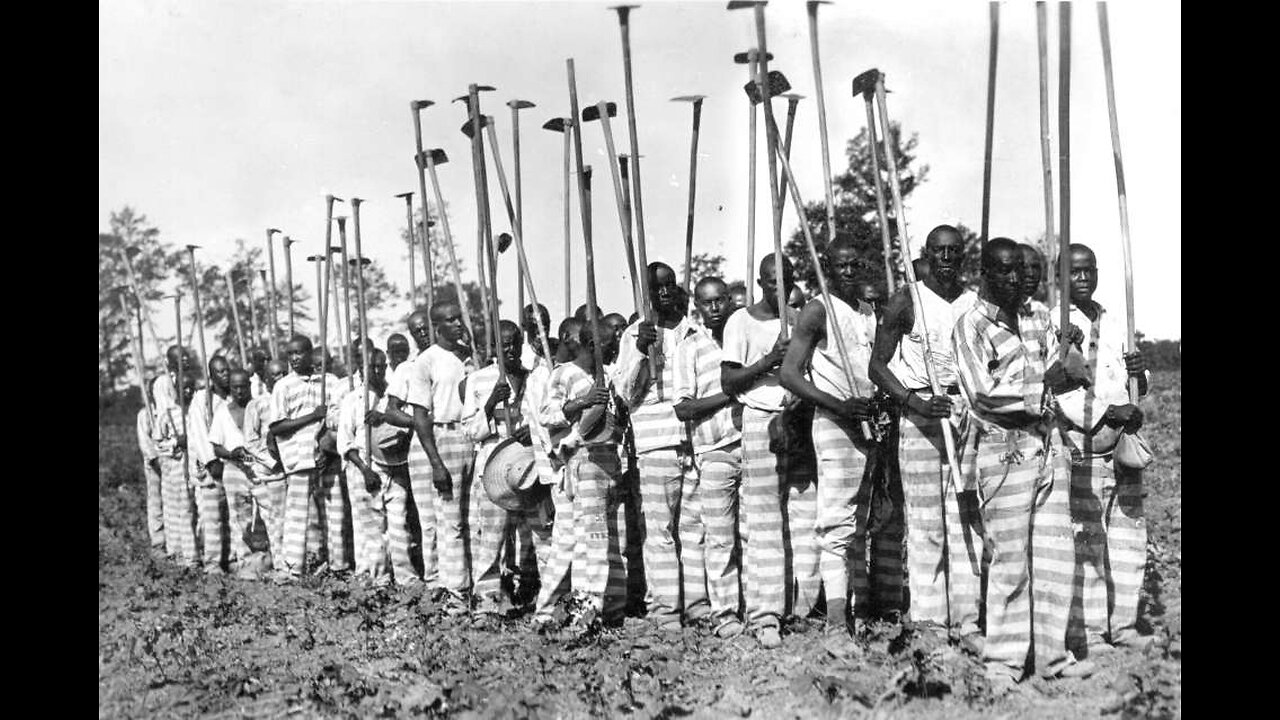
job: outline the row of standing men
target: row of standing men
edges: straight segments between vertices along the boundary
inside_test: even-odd
[[[1034,295],[1045,267],[1036,250],[999,237],[985,244],[979,293],[960,284],[961,235],[945,224],[927,235],[918,287],[921,309],[904,290],[878,308],[860,298],[860,264],[852,245],[838,238],[825,249],[822,270],[831,292],[796,310],[777,304],[778,282],[788,294],[796,284],[791,262],[766,256],[759,267],[760,302],[738,308],[719,278],[703,278],[694,289],[692,314],[669,265],[648,267],[654,323],[611,315],[597,337],[582,311],[560,323],[549,363],[537,335],[551,331],[545,307],[498,325],[498,360],[478,370],[471,359],[461,310],[451,302],[409,315],[408,330],[420,350],[410,361],[403,336],[392,337],[386,353],[355,341],[353,368],[369,353],[369,382],[356,369],[344,379],[318,369],[327,361],[303,335],[289,339],[286,364],[258,357],[253,375],[214,357],[206,389],[178,370],[176,346],[139,419],[153,545],[181,562],[212,572],[270,564],[277,578],[296,577],[317,563],[435,592],[448,612],[491,619],[530,603],[538,627],[561,623],[556,607],[572,593],[587,610],[574,623],[585,628],[643,607],[656,630],[699,624],[725,638],[750,630],[766,649],[780,645],[783,618],[825,614],[824,647],[838,659],[861,656],[860,622],[875,612],[898,611],[980,653],[994,679],[1011,683],[1033,670],[1048,678],[1088,675],[1088,655],[1149,640],[1137,634],[1137,607],[1146,555],[1140,472],[1114,463],[1116,438],[1143,422],[1124,390],[1129,377],[1148,382],[1141,353],[1123,351],[1123,325],[1092,299],[1097,283],[1096,259],[1085,245],[1071,246],[1071,320],[1064,334]],[[520,510],[504,510],[481,486],[490,455],[506,441],[531,447],[536,483],[520,492]],[[952,477],[942,438],[944,424],[956,440],[960,477]],[[926,367],[926,347],[943,391],[934,396]],[[885,452],[896,452],[898,473],[884,473]],[[1065,363],[1056,361],[1062,334],[1072,344]]]

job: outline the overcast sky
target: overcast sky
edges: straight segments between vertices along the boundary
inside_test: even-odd
[[[438,104],[423,113],[424,142],[447,149],[452,162],[440,169],[442,188],[467,272],[475,273],[475,205],[463,105],[450,103],[474,82],[498,88],[482,97],[484,111],[496,117],[505,169],[512,174],[510,99],[521,98],[538,104],[521,115],[525,233],[540,299],[558,316],[562,311],[562,136],[539,128],[550,117],[569,115],[565,59],[575,58],[579,102],[616,101],[620,111],[613,128],[620,153],[627,149],[621,43],[616,15],[599,2],[412,2],[99,0],[99,230],[126,203],[143,212],[171,244],[200,244],[206,261],[223,262],[239,237],[262,246],[266,227],[278,227],[298,241],[295,262],[318,251],[324,236],[325,193],[370,200],[361,210],[364,251],[387,266],[392,281],[407,289],[407,258],[398,237],[405,206],[394,194],[417,189],[409,99],[432,99]],[[918,159],[930,166],[929,176],[906,203],[908,228],[917,252],[926,230],[939,223],[980,224],[988,37],[987,2],[849,2],[821,6],[819,30],[833,169],[843,168],[843,146],[866,124],[863,101],[850,96],[850,79],[872,66],[886,72],[890,118],[919,135]],[[725,254],[729,279],[745,276],[747,126],[743,69],[731,57],[756,43],[751,11],[726,11],[724,2],[649,2],[631,13],[633,64],[649,257],[679,267],[683,259],[691,110],[670,97],[704,93],[699,159],[695,251]],[[1137,327],[1152,338],[1181,338],[1181,44],[1180,3],[1111,2],[1110,23],[1134,255]],[[1001,8],[990,234],[1028,240],[1044,232],[1035,15],[1032,3],[1005,3]],[[1072,239],[1095,247],[1101,270],[1099,300],[1121,313],[1124,301],[1117,200],[1096,11],[1092,2],[1074,6],[1071,106]],[[774,1],[767,10],[769,52],[800,95],[792,160],[806,202],[822,199],[821,153],[805,3]],[[584,127],[584,159],[594,167],[593,212],[597,283],[605,310],[631,311],[629,283],[601,126]],[[756,258],[771,250],[766,164],[761,134]],[[500,267],[504,317],[515,314],[515,258],[509,253]],[[583,294],[581,233],[573,190],[574,302]],[[1050,10],[1053,133],[1057,135],[1057,9]],[[509,229],[495,173],[489,171],[495,231]],[[164,309],[155,308],[161,328],[172,326]],[[797,226],[789,209],[784,234]]]

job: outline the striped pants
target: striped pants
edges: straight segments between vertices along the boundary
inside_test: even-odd
[[[226,493],[227,511],[227,524],[229,540],[229,556],[232,561],[237,561],[248,556],[250,552],[245,536],[250,532],[255,519],[249,492],[251,482],[240,467],[230,462],[224,464],[222,483]]]
[[[421,579],[413,564],[411,552],[412,529],[409,514],[413,502],[408,464],[396,466],[374,466],[385,478],[380,498],[375,503],[375,508],[382,507],[386,530],[386,548],[389,555],[391,575],[394,582],[400,585],[414,585],[420,583]],[[432,542],[431,560],[434,566],[434,542]],[[427,555],[424,549],[424,560]]]
[[[316,502],[316,489],[319,473],[316,468],[287,474],[284,481],[282,512],[279,516],[280,522],[268,525],[274,567],[296,576],[303,574],[308,549],[314,555],[319,554],[323,546],[323,536],[317,532],[315,521],[321,516]]]
[[[742,469],[743,474],[740,510],[740,539],[742,550],[742,573],[746,620],[753,626],[778,626],[785,607],[786,567],[784,549],[783,509],[785,461],[769,450],[768,422],[778,413],[763,411],[747,406],[743,410]]]
[[[1072,646],[1098,643],[1106,636],[1112,643],[1137,635],[1138,606],[1146,559],[1147,528],[1143,508],[1142,472],[1114,465],[1109,455],[1076,461],[1071,468],[1071,514],[1076,528],[1075,543],[1076,554],[1075,589],[1072,606]]]
[[[638,462],[640,480],[641,510],[644,526],[643,558],[647,588],[646,601],[649,615],[658,623],[679,623],[682,609],[680,593],[682,576],[681,565],[681,549],[677,541],[681,520],[682,500],[685,471],[683,458],[675,447],[669,447],[638,453]],[[695,596],[684,600],[706,603],[705,582],[701,590],[690,586]],[[691,551],[699,557],[682,559],[701,565],[700,546]]]
[[[742,481],[742,452],[740,442],[698,455],[692,482],[686,481],[686,501],[684,517],[696,518],[695,528],[700,527],[704,534],[704,562],[702,568],[695,568],[686,556],[685,565],[686,604],[690,595],[689,586],[704,582],[713,621],[718,625],[738,617],[741,605],[740,558],[738,543],[739,500]],[[681,538],[686,548],[693,544],[682,529]]]
[[[472,493],[481,497],[476,504],[478,511],[473,517],[472,528],[473,595],[477,598],[478,609],[496,611],[502,600],[502,579],[504,575],[520,577],[521,586],[530,587],[537,582],[538,557],[550,555],[551,525],[545,508],[537,507],[522,511],[507,511],[493,503],[479,486]]]
[[[181,564],[195,568],[198,564],[196,528],[196,513],[194,489],[185,477],[183,467],[186,457],[174,458],[169,454],[163,454],[160,458],[163,501],[165,544],[167,553]],[[195,473],[193,466],[189,472]]]
[[[441,586],[456,598],[463,599],[470,591],[469,545],[467,535],[467,512],[470,500],[473,445],[458,423],[437,423],[434,427],[435,444],[440,457],[451,477],[450,491],[447,497],[436,490],[432,480],[433,472],[429,458],[414,437],[409,456],[409,471],[413,501],[416,506],[422,533],[423,578],[429,587]]]
[[[817,515],[813,528],[821,551],[820,567],[828,608],[852,605],[856,608],[869,605],[868,563],[866,555],[868,530],[870,518],[871,481],[866,471],[872,446],[862,440],[856,426],[838,421],[820,408],[815,413],[813,423],[813,439],[818,460]],[[829,622],[839,622],[841,618],[829,617]]]
[[[350,502],[347,496],[343,469],[344,461],[334,460],[323,468],[318,475],[316,498],[319,506],[324,530],[324,545],[327,550],[327,560],[331,569],[338,570],[350,569],[353,565],[354,557],[349,507]]]
[[[150,462],[143,460],[143,474],[146,492],[146,510],[148,534],[151,550],[165,551],[164,519],[163,514],[163,496],[161,475],[154,470]]]
[[[1065,645],[1074,570],[1074,554],[1069,509],[1070,470],[1067,455],[1057,446],[1046,446],[1046,440],[1036,432],[997,429],[975,432],[977,478],[984,534],[993,548],[987,583],[985,661],[1023,670],[1029,657],[1040,675],[1051,676],[1072,660]]]
[[[805,466],[801,467],[788,467],[785,473],[787,493],[783,504],[783,542],[788,592],[787,613],[803,618],[817,608],[819,595],[822,586],[821,561],[822,554],[815,528],[818,517],[819,497],[816,468]]]
[[[626,525],[623,499],[625,491],[619,484],[619,466],[616,448],[611,445],[580,447],[569,460],[565,469],[567,475],[566,484],[572,488],[572,499],[558,487],[551,488],[557,516],[551,534],[552,548],[544,571],[537,603],[537,615],[548,618],[554,606],[571,589],[584,595],[590,604],[607,618],[619,617],[625,611],[627,574],[623,551],[626,534]],[[574,540],[581,536],[583,548],[581,563],[575,559]]]
[[[367,490],[363,473],[353,463],[347,462],[345,469],[346,493],[350,502],[351,532],[354,566],[356,574],[364,574],[376,579],[387,573],[387,516],[381,489],[371,493]],[[388,485],[388,475],[385,467],[376,463],[367,463],[378,477],[380,489]]]
[[[965,478],[951,478],[939,421],[905,411],[899,423],[899,459],[905,503],[911,620],[918,622],[933,622],[969,634],[978,631],[983,544],[976,492],[965,489]],[[965,451],[964,435],[955,442],[957,454]],[[963,468],[965,459],[957,458]]]
[[[215,480],[207,468],[203,478],[195,479],[198,516],[197,521],[197,534],[202,546],[201,554],[205,568],[224,567],[229,555],[227,523],[227,499],[221,478]]]

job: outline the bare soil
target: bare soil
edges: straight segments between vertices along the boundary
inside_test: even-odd
[[[357,581],[326,575],[287,585],[206,576],[151,559],[147,548],[143,489],[130,412],[99,417],[99,717],[183,716],[258,717],[394,717],[412,715],[463,717],[910,717],[1181,717],[1181,414],[1180,373],[1156,373],[1152,395],[1142,403],[1147,415],[1145,431],[1159,458],[1146,474],[1149,541],[1143,618],[1161,642],[1144,654],[1123,649],[1097,659],[1099,671],[1088,680],[1026,681],[1009,695],[994,699],[975,659],[908,626],[884,623],[872,628],[872,648],[861,666],[833,662],[822,652],[818,625],[789,625],[781,649],[764,652],[748,637],[725,641],[697,632],[654,638],[637,620],[582,640],[567,641],[533,633],[526,619],[510,620],[499,629],[479,629],[465,619],[448,619],[427,599],[399,589],[373,589]]]

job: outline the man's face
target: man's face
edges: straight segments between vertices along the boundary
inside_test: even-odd
[[[615,314],[611,314],[604,319],[604,324],[610,331],[614,335],[615,339],[620,338],[622,334],[625,330],[627,325],[626,319],[619,315]]]
[[[312,359],[312,367],[317,369],[321,372],[328,372],[329,368],[326,362],[325,353],[322,348],[314,348],[311,353]]]
[[[450,305],[443,309],[439,315],[436,324],[436,334],[454,345],[466,344],[465,335],[465,328],[463,324],[461,310],[455,305]]]
[[[747,297],[745,288],[733,289],[730,294],[731,301],[730,308],[731,306],[730,312],[746,306],[746,301]]]
[[[675,273],[668,268],[659,266],[651,276],[650,297],[655,309],[664,314],[670,314],[680,311],[679,304],[679,287],[677,283]]]
[[[408,332],[420,349],[427,347],[430,342],[430,323],[428,318],[424,315],[415,315],[409,318],[407,326]]]
[[[947,231],[941,231],[925,242],[925,258],[929,266],[929,274],[943,285],[950,285],[958,280],[962,262],[964,246],[963,240],[958,233]]]
[[[772,266],[766,266],[758,279],[758,284],[762,292],[762,296],[765,301],[774,311],[778,313],[777,298],[778,285],[777,284],[776,264]],[[795,285],[793,270],[787,269],[784,274],[784,291],[788,296]]]
[[[522,332],[516,329],[503,329],[501,333],[501,351],[505,369],[512,371],[520,366],[520,360],[523,348]]]
[[[1073,250],[1070,256],[1071,260],[1070,273],[1070,294],[1072,303],[1089,302],[1096,290],[1098,279],[1098,272],[1094,255],[1089,252]]]
[[[260,376],[262,375],[268,360],[267,354],[260,350],[255,349],[251,356],[251,366],[254,373]]]
[[[388,362],[386,354],[382,353],[375,353],[370,357],[369,371],[371,382],[375,384],[384,384],[385,378],[388,367]]]
[[[1017,248],[997,250],[996,255],[984,270],[984,277],[991,300],[1001,307],[1006,307],[1021,300],[1022,294],[1022,280],[1024,272],[1022,254]]]
[[[1027,248],[1021,248],[1023,257],[1024,271],[1022,290],[1024,297],[1029,299],[1033,297],[1039,289],[1042,281],[1044,268],[1039,253]]]
[[[288,373],[288,368],[285,364],[278,361],[272,361],[268,363],[266,370],[266,384],[268,392],[273,390],[276,383]]]
[[[601,352],[602,361],[605,365],[615,362],[618,352],[618,345],[617,338],[611,333],[601,331],[601,336],[598,340]]]
[[[858,263],[855,250],[851,247],[843,246],[827,253],[824,266],[830,291],[842,297],[851,297],[855,295],[858,283],[857,277],[858,269]]]
[[[251,398],[251,386],[248,373],[235,373],[233,377],[229,380],[230,392],[230,397],[237,405],[242,407],[247,405]]]
[[[309,374],[313,366],[312,353],[311,348],[305,343],[299,340],[289,341],[286,351],[289,367],[294,372],[300,374]]]
[[[407,360],[409,355],[409,348],[407,344],[401,344],[397,343],[388,347],[388,354],[392,363],[398,366],[401,363]]]
[[[229,387],[231,370],[228,362],[221,358],[215,358],[210,364],[210,379],[215,389],[224,390]]]
[[[712,330],[719,330],[725,325],[730,311],[730,301],[723,285],[711,282],[695,287],[695,306],[704,324]]]

